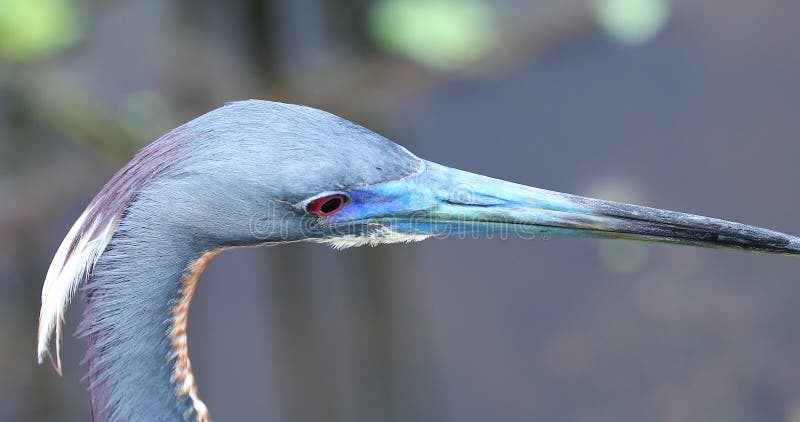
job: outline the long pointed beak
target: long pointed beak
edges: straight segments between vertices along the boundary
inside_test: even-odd
[[[683,213],[577,196],[530,187],[450,168],[426,161],[426,168],[420,174],[404,179],[370,187],[356,193],[364,202],[374,204],[356,210],[357,217],[367,217],[388,226],[394,231],[411,234],[446,235],[472,235],[495,234],[533,238],[538,235],[565,235],[652,241],[715,248],[726,248],[775,254],[800,255],[800,238],[775,231],[728,221]],[[375,206],[376,201],[383,206]]]

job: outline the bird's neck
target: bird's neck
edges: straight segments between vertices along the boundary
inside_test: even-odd
[[[89,391],[94,420],[180,420],[209,421],[207,409],[199,397],[188,354],[187,341],[188,311],[198,278],[208,262],[217,252],[173,238],[164,238],[155,227],[121,227],[112,239],[95,268],[87,287],[87,305],[80,333],[87,337],[87,356]]]

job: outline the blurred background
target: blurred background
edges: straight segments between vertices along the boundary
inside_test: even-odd
[[[0,0],[0,421],[81,421],[90,419],[82,367],[83,340],[65,336],[63,378],[35,362],[35,335],[41,286],[51,258],[70,225],[101,186],[138,149],[171,128],[232,99],[258,98],[305,104],[331,111],[386,135],[425,158],[451,166],[543,188],[704,214],[800,234],[798,172],[800,120],[800,2],[789,0],[323,0],[172,1]],[[798,259],[676,247],[579,239],[495,240],[430,240],[422,243],[335,252],[319,244],[230,251],[208,266],[192,308],[189,332],[193,364],[202,395],[217,421],[593,421],[800,421],[800,287]],[[66,333],[74,332],[82,312],[80,298],[67,313]]]

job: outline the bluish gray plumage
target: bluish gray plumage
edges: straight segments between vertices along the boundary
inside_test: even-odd
[[[254,245],[274,241],[298,240],[312,231],[302,229],[307,215],[297,213],[292,204],[322,191],[349,189],[407,176],[420,170],[422,161],[390,141],[348,121],[322,111],[306,107],[261,101],[232,103],[185,124],[151,144],[120,173],[127,178],[126,190],[113,191],[113,197],[125,200],[116,202],[102,195],[96,201],[110,203],[97,213],[104,216],[125,213],[86,287],[87,306],[80,333],[88,338],[89,385],[94,418],[116,420],[163,420],[166,414],[178,420],[192,410],[188,397],[176,397],[165,357],[170,353],[170,344],[164,333],[170,329],[169,313],[179,297],[182,279],[190,263],[205,252],[226,247]]]
[[[75,286],[90,273],[85,289],[87,305],[80,333],[88,339],[87,364],[92,413],[95,420],[208,420],[208,414],[198,395],[186,348],[186,316],[196,280],[206,262],[226,248],[304,240],[329,242],[336,247],[418,240],[433,235],[491,233],[532,236],[544,233],[645,240],[796,255],[800,253],[800,239],[778,232],[710,218],[586,198],[528,187],[456,170],[419,159],[405,149],[368,130],[336,116],[313,108],[262,101],[245,101],[226,105],[179,127],[145,148],[109,181],[73,227],[54,258],[43,288],[39,338],[40,359],[48,353],[48,342],[54,330],[57,346],[62,315]],[[318,202],[327,198],[341,199],[322,207]]]

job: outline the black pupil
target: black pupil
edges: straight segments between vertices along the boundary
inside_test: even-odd
[[[341,198],[336,197],[330,199],[323,203],[320,209],[321,212],[326,214],[334,211],[339,208],[342,202]]]

